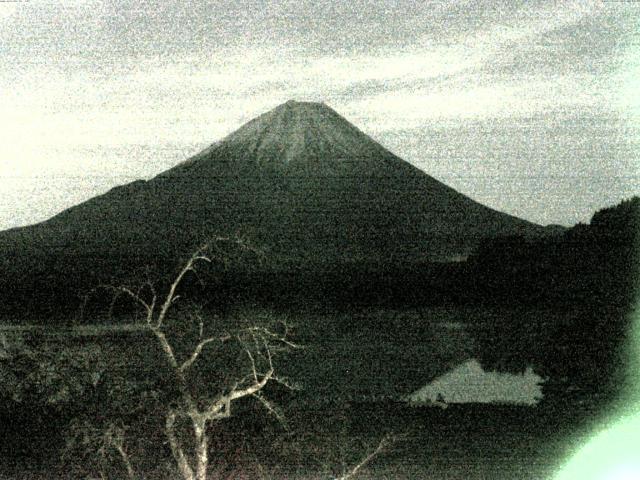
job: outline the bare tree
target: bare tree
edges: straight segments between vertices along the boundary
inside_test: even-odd
[[[277,325],[252,325],[232,330],[218,331],[212,334],[205,334],[207,324],[199,311],[191,309],[191,328],[196,330],[193,343],[178,350],[175,345],[184,338],[183,332],[172,334],[168,327],[177,317],[170,315],[180,297],[178,291],[187,275],[196,274],[197,266],[215,261],[225,261],[211,253],[212,243],[207,243],[195,251],[182,267],[162,295],[156,289],[156,285],[149,279],[136,289],[125,286],[102,285],[114,294],[112,305],[122,295],[130,298],[144,312],[143,328],[147,329],[158,344],[170,370],[173,384],[178,393],[178,400],[165,410],[164,429],[174,460],[183,480],[205,480],[209,462],[208,450],[209,442],[208,429],[212,423],[230,417],[233,403],[245,397],[254,397],[271,413],[282,419],[278,409],[261,392],[269,382],[278,382],[292,389],[286,379],[276,376],[273,361],[274,355],[284,350],[300,347],[290,340],[289,327],[285,321],[279,321]],[[234,341],[239,349],[242,364],[241,373],[217,392],[198,393],[190,372],[199,369],[206,349],[209,353],[217,347]],[[190,431],[192,449],[188,448],[178,430],[179,421]],[[124,450],[122,444],[111,442],[121,455]],[[213,242],[231,241],[227,238],[215,238]],[[245,244],[236,240],[242,248],[248,248]]]
[[[98,427],[86,420],[78,419],[72,423],[68,433],[67,442],[68,450],[63,453],[62,458],[67,465],[77,461],[78,453],[82,457],[89,455],[98,455],[98,465],[92,465],[94,471],[103,479],[107,478],[106,472],[111,459],[115,456],[125,471],[127,480],[136,480],[135,471],[125,444],[126,428],[118,422],[109,422]],[[82,472],[86,477],[88,472]]]

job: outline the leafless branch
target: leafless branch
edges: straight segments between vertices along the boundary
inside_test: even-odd
[[[274,369],[270,369],[269,371],[264,374],[260,380],[255,382],[251,385],[245,388],[239,389],[235,389],[230,392],[228,396],[232,401],[243,397],[251,395],[256,392],[262,389],[268,382],[272,377],[274,373]]]
[[[117,451],[127,471],[127,478],[130,480],[135,480],[135,472],[128,454],[125,448],[125,429],[111,423],[104,434],[104,443]]]
[[[389,435],[385,435],[381,440],[376,448],[372,452],[367,455],[357,464],[348,471],[339,477],[334,480],[347,480],[352,478],[366,465],[396,441],[395,437]]]
[[[195,264],[200,261],[211,263],[212,259],[202,253],[210,246],[206,243],[195,252],[180,271],[170,286],[169,291],[162,306],[156,321],[155,327],[160,328],[164,321],[167,313],[170,307],[174,302],[177,297],[175,293],[178,287],[187,273],[193,270]]]
[[[264,259],[265,256],[262,250],[255,247],[248,242],[237,232],[234,238],[234,242],[238,245],[244,250],[248,251],[254,254],[258,259]]]
[[[133,301],[137,303],[144,308],[147,314],[147,322],[149,322],[153,315],[153,310],[155,306],[155,296],[150,304],[144,301],[142,297],[127,287],[123,286],[119,286],[107,285],[103,284],[98,287],[114,292],[114,296],[111,303],[110,310],[110,314],[114,304],[117,300],[119,296],[123,294],[129,296]]]
[[[101,286],[114,293],[110,311],[120,295],[126,295],[146,312],[146,327],[159,344],[172,373],[173,380],[180,393],[179,405],[168,409],[165,419],[165,432],[183,480],[206,479],[207,455],[207,426],[209,422],[230,417],[232,403],[241,398],[251,396],[255,398],[285,426],[284,416],[277,406],[263,396],[261,390],[272,380],[291,389],[297,388],[285,378],[276,377],[274,373],[273,356],[283,350],[303,348],[289,339],[289,324],[282,322],[282,327],[272,330],[266,326],[254,326],[229,332],[221,331],[213,333],[207,328],[199,310],[181,309],[191,323],[189,328],[197,328],[197,339],[193,342],[195,346],[186,350],[186,359],[179,355],[169,329],[165,328],[170,309],[181,296],[177,293],[189,271],[201,282],[196,269],[200,263],[225,262],[224,250],[216,245],[217,242],[231,242],[261,257],[261,252],[240,238],[215,237],[197,249],[180,269],[166,290],[158,293],[147,269],[147,279],[136,290],[125,286],[116,287],[109,285]],[[245,369],[230,389],[225,389],[212,399],[205,399],[195,396],[198,390],[187,373],[201,357],[207,345],[218,342],[223,343],[236,338],[240,346],[238,361],[245,362]],[[179,418],[190,419],[196,447],[195,452],[188,453],[183,447],[182,441],[176,430],[176,422]],[[124,444],[118,441],[112,445],[124,460],[128,459]],[[242,359],[246,355],[249,365]]]
[[[289,378],[285,377],[275,376],[275,375],[270,379],[273,381],[285,387],[290,390],[296,391],[298,390],[302,390],[300,386],[293,382],[291,382]]]
[[[271,370],[273,371],[274,369],[272,359],[271,349],[269,345],[267,343],[265,339],[263,339],[264,346],[267,356],[268,363]]]
[[[287,338],[288,332],[288,327],[283,321],[283,325],[285,325],[285,334],[278,334],[265,327],[259,326],[248,327],[247,330],[249,332],[256,333],[267,337],[279,343],[281,343],[293,349],[302,349],[303,347],[293,342]]]
[[[268,411],[270,413],[274,416],[283,427],[287,428],[286,418],[280,409],[263,395],[259,391],[251,395],[258,400]]]
[[[205,346],[210,343],[220,341],[218,342],[223,342],[227,341],[232,337],[228,336],[223,336],[221,337],[210,337],[203,340],[199,342],[188,359],[179,366],[179,370],[184,372],[196,361]]]
[[[253,376],[254,381],[258,383],[258,375],[257,373],[255,361],[250,349],[243,345],[246,353],[250,361],[251,365],[251,372]],[[238,338],[239,341],[242,345],[243,343],[239,337]]]
[[[155,327],[151,326],[151,330],[158,340],[163,351],[171,367],[175,370],[180,372],[180,369],[172,347],[165,335],[161,330]]]

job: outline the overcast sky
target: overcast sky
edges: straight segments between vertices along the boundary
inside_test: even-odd
[[[1,1],[0,6],[0,229],[41,221],[66,208],[123,183],[152,176],[189,157],[257,115],[289,99],[322,100],[395,153],[435,177],[486,205],[542,224],[587,222],[593,211],[640,192],[640,2],[447,1],[260,1],[118,0]]]

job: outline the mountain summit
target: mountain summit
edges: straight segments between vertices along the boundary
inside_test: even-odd
[[[242,232],[252,244],[264,251],[268,264],[275,268],[321,268],[358,263],[384,269],[391,265],[450,259],[468,254],[486,237],[517,234],[538,235],[545,231],[542,227],[483,206],[424,173],[385,149],[325,104],[290,101],[254,119],[190,159],[148,181],[137,181],[117,188],[67,210],[43,223],[0,233],[0,277],[24,279],[25,289],[31,278],[48,278],[47,284],[66,281],[71,274],[80,281],[88,274],[109,277],[113,272],[142,267],[150,258],[172,263],[209,237]]]
[[[298,102],[291,100],[249,122],[222,141],[231,149],[244,149],[252,152],[256,161],[260,163],[276,160],[285,165],[301,161],[330,161],[364,158],[383,151],[382,147],[369,138],[332,109],[322,103]]]
[[[237,130],[185,162],[182,167],[212,156],[223,156],[228,160],[233,159],[248,168],[252,166],[260,168],[265,172],[269,172],[290,175],[325,175],[332,176],[350,174],[388,174],[393,165],[382,166],[380,162],[392,158],[392,154],[341,116],[335,111],[323,103],[301,102],[291,100],[250,121]]]

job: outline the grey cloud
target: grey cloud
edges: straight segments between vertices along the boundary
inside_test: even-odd
[[[546,32],[526,43],[515,42],[503,50],[498,58],[484,67],[483,72],[504,75],[563,75],[583,72],[596,75],[605,74],[616,67],[617,55],[628,42],[633,40],[635,34],[634,18],[617,11],[607,11],[591,16],[586,16],[577,22]]]
[[[438,42],[445,42],[462,33],[468,33],[503,16],[512,9],[488,5],[485,9],[474,6],[477,2],[445,2],[437,1],[417,2],[408,0],[375,2],[362,0],[347,2],[320,1],[228,1],[206,2],[167,0],[152,3],[138,0],[119,0],[85,5],[61,2],[47,3],[25,2],[11,19],[0,27],[0,38],[7,49],[24,62],[36,58],[49,65],[64,64],[84,58],[94,63],[102,63],[111,59],[157,57],[175,61],[184,56],[194,56],[203,59],[229,49],[261,47],[265,46],[293,48],[311,55],[369,53],[377,49],[395,49],[410,46],[419,38],[430,38]]]

